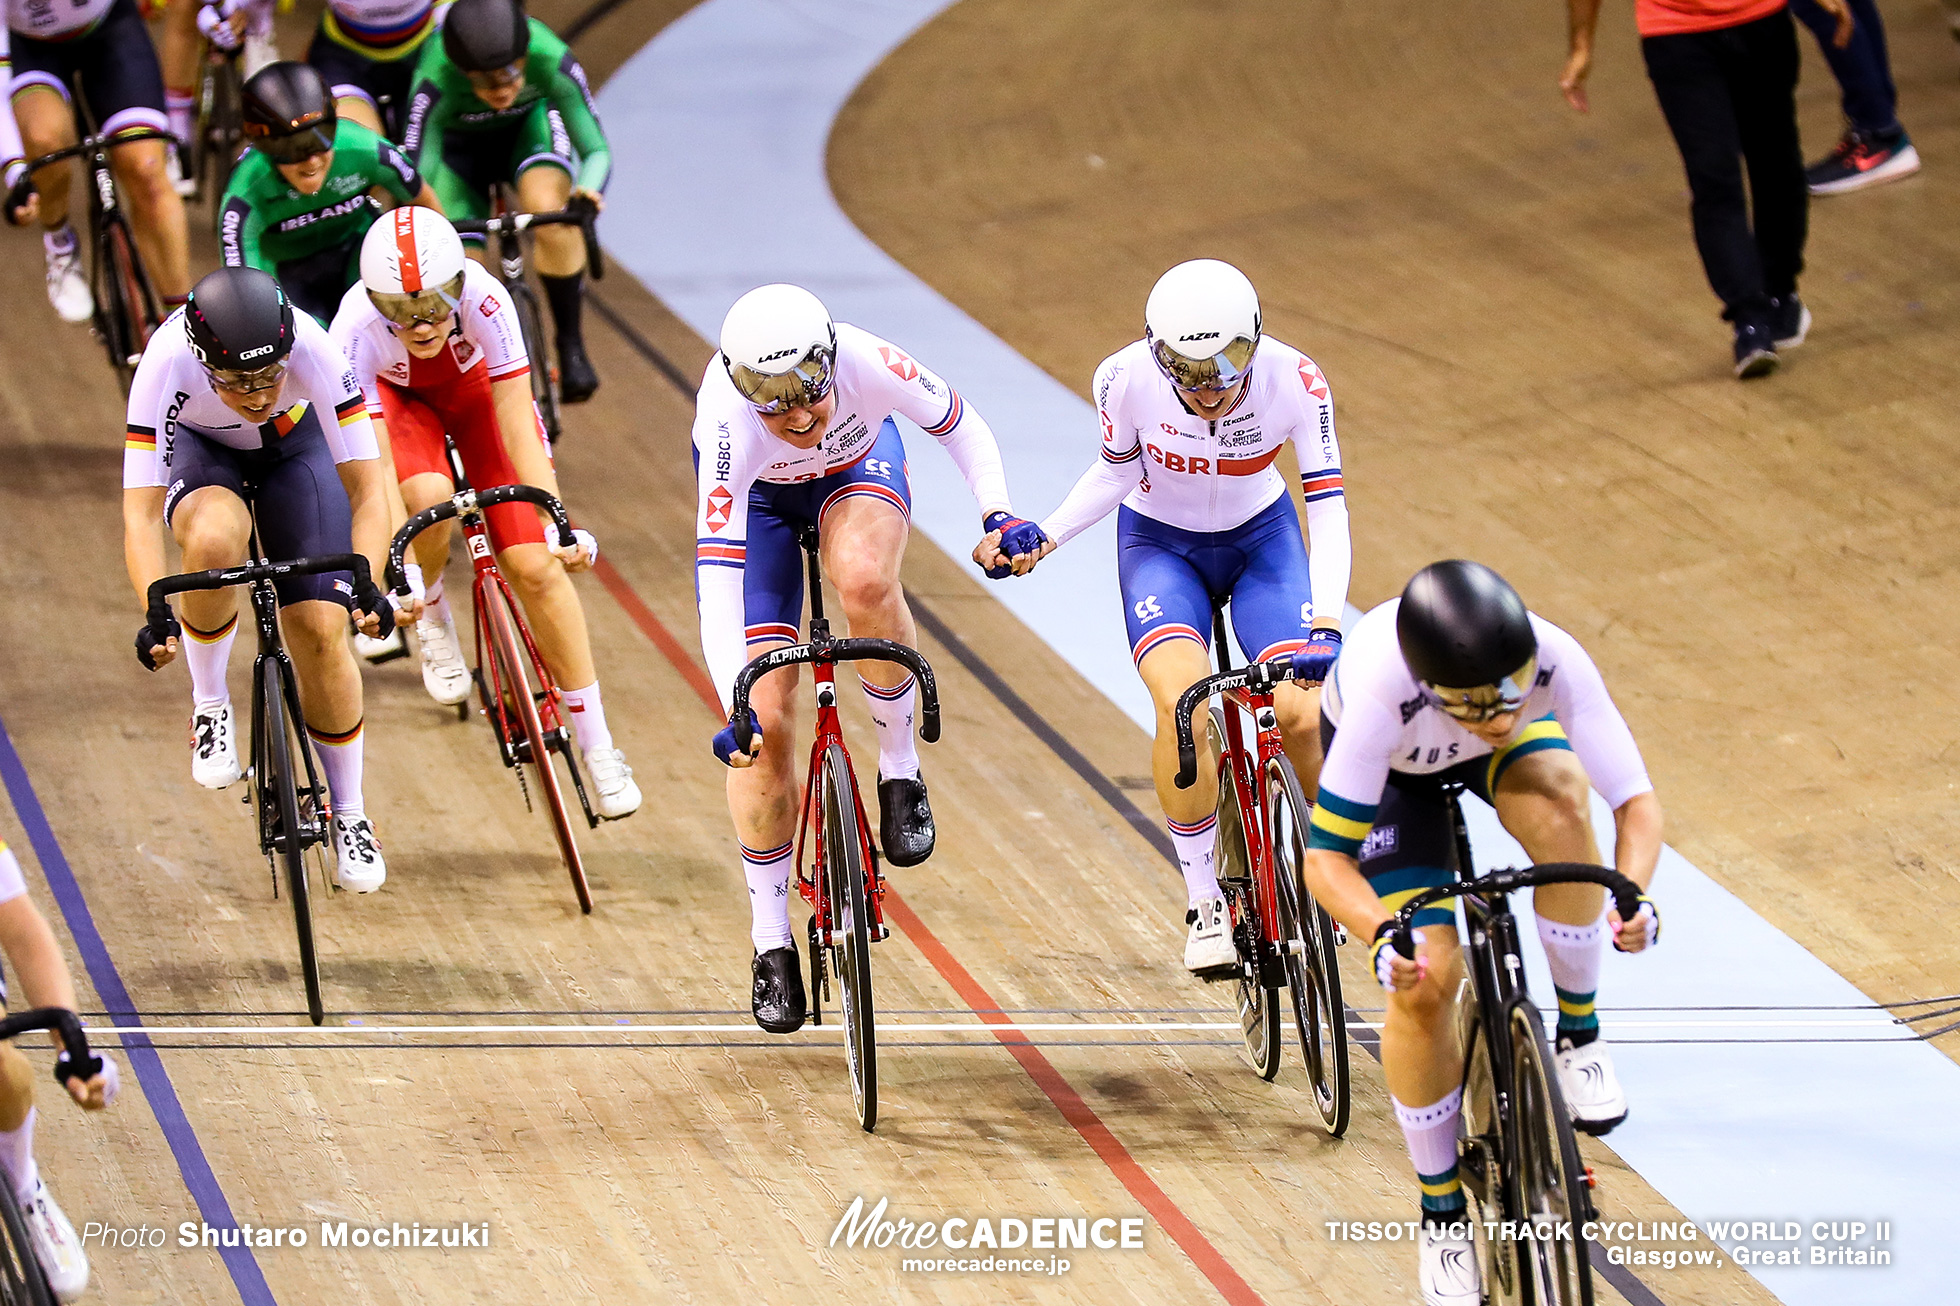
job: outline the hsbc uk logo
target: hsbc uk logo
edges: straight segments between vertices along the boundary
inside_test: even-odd
[[[707,498],[706,523],[712,533],[718,533],[728,525],[732,510],[732,496],[725,486],[717,485],[710,492]]]
[[[893,346],[880,345],[879,353],[887,368],[902,381],[911,382],[919,378],[920,370],[917,364],[905,354]]]

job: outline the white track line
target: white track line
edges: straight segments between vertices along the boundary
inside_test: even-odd
[[[750,1032],[756,1028],[752,1023],[727,1024],[605,1024],[397,1025],[139,1026],[89,1026],[86,1030],[93,1040],[107,1035],[148,1037],[288,1035],[350,1036],[357,1035],[621,1034],[693,1034]],[[996,1022],[983,1024],[965,1023],[879,1023],[878,1031],[899,1033],[1096,1032],[1155,1033],[1169,1031],[1240,1031],[1238,1023],[1214,1022],[1111,1023],[1043,1022]],[[1789,1028],[1857,1028],[1897,1032],[1910,1029],[1899,1022],[1864,1020],[1673,1021],[1606,1021],[1601,1026],[1609,1030],[1654,1029],[1722,1030]],[[1350,1020],[1349,1029],[1381,1030],[1381,1023]],[[842,1026],[809,1025],[805,1028],[816,1032],[842,1032]]]

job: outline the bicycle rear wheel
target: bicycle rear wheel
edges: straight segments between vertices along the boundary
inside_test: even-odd
[[[285,666],[277,656],[261,656],[254,728],[262,730],[264,775],[255,783],[264,814],[277,816],[269,850],[277,877],[282,871],[294,914],[309,1015],[313,1024],[322,1024],[324,1015],[307,876],[308,815],[318,821],[317,794],[310,813],[302,807],[301,787],[309,787],[299,752],[306,745],[296,736],[299,725],[289,705],[295,700],[287,691]]]
[[[52,1306],[54,1297],[34,1254],[24,1218],[9,1184],[0,1184],[0,1243],[0,1306]]]
[[[242,124],[238,65],[229,59],[219,61],[210,68],[208,101],[204,120],[199,124],[199,138],[202,155],[200,173],[206,185],[204,196],[212,205],[214,224],[222,241],[222,209],[220,205],[242,145]]]
[[[858,807],[849,761],[840,744],[833,743],[827,748],[823,764],[821,809],[824,826],[823,870],[831,917],[833,969],[837,977],[854,1106],[862,1129],[871,1132],[877,1120],[876,1047],[869,947],[868,863],[860,827]]]
[[[1575,1233],[1592,1215],[1583,1164],[1558,1082],[1551,1070],[1542,1015],[1529,999],[1519,996],[1510,1013],[1514,1103],[1512,1115],[1515,1165],[1521,1206],[1517,1216],[1541,1228],[1565,1225],[1575,1236],[1532,1239],[1522,1254],[1534,1291],[1530,1299],[1543,1306],[1591,1306],[1594,1300],[1587,1244]]]
[[[555,445],[561,433],[561,420],[555,375],[546,351],[538,300],[527,282],[519,280],[507,283],[531,363],[531,381],[534,399],[549,442]]]
[[[1237,789],[1229,771],[1220,775],[1216,812],[1216,866],[1219,882],[1233,915],[1232,934],[1238,957],[1236,998],[1244,1048],[1255,1072],[1266,1081],[1274,1080],[1280,1067],[1280,1030],[1282,1018],[1278,989],[1266,984],[1261,954],[1265,946]],[[1210,710],[1214,757],[1223,754],[1228,739],[1221,710],[1215,704]]]
[[[1283,961],[1305,1065],[1319,1112],[1332,1137],[1340,1138],[1348,1126],[1351,1094],[1347,1050],[1346,1015],[1331,920],[1306,891],[1303,872],[1308,841],[1308,804],[1291,762],[1281,756],[1269,763],[1266,774],[1266,801],[1280,919],[1277,931],[1285,949]]]
[[[483,585],[477,592],[489,633],[486,650],[497,665],[490,681],[506,698],[506,709],[515,715],[521,731],[517,762],[529,767],[545,800],[544,804],[582,912],[592,912],[590,890],[563,793],[539,717],[527,642],[518,633],[518,619],[501,585]]]

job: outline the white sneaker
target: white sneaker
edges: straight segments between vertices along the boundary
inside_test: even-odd
[[[193,755],[192,772],[194,780],[202,786],[221,791],[239,780],[242,772],[237,751],[230,704],[226,702],[213,709],[196,708],[191,725]]]
[[[641,806],[642,794],[632,777],[632,768],[626,764],[621,750],[615,748],[593,749],[584,755],[592,782],[597,811],[601,817],[611,820],[621,819],[633,814]]]
[[[1423,1223],[1419,1244],[1419,1280],[1424,1306],[1479,1306],[1482,1301],[1482,1284],[1476,1249],[1466,1223],[1454,1229]]]
[[[93,299],[82,262],[80,246],[79,243],[65,254],[45,250],[47,292],[50,303],[63,321],[73,324],[86,324],[91,320],[94,310]]]
[[[354,633],[354,643],[357,654],[371,664],[378,664],[407,656],[405,637],[400,626],[391,628],[384,636],[378,638],[368,636],[357,629]]]
[[[1239,962],[1238,952],[1232,936],[1230,911],[1223,895],[1200,901],[1186,911],[1189,930],[1184,955],[1184,963],[1188,971],[1201,975],[1217,971],[1235,972]]]
[[[1596,1039],[1591,1044],[1576,1048],[1560,1044],[1555,1056],[1556,1072],[1574,1128],[1594,1136],[1606,1134],[1628,1115],[1628,1103],[1603,1040]]]
[[[197,189],[196,178],[185,175],[184,158],[179,149],[173,146],[166,149],[166,175],[178,195],[184,198],[194,197]]]
[[[386,878],[386,867],[370,820],[365,815],[350,818],[337,815],[332,820],[333,841],[336,853],[336,883],[343,889],[362,894],[374,892],[382,886]]]
[[[462,657],[459,638],[452,618],[444,620],[426,616],[416,622],[416,633],[421,659],[423,680],[427,691],[438,704],[454,705],[468,699],[472,681],[471,674]]]
[[[44,1182],[37,1178],[33,1196],[19,1203],[35,1255],[56,1298],[63,1302],[73,1302],[83,1294],[89,1279],[88,1261],[69,1220],[54,1201]]]

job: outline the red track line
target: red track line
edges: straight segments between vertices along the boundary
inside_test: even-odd
[[[996,1028],[995,1035],[1061,1114],[1130,1193],[1172,1238],[1227,1301],[1235,1306],[1263,1306],[1263,1300],[1133,1157],[1043,1053],[1015,1028],[999,1003],[948,950],[895,890],[888,888],[882,905],[944,980],[982,1021]],[[626,613],[680,673],[713,713],[721,713],[720,698],[711,680],[609,561],[601,559],[592,570]]]

